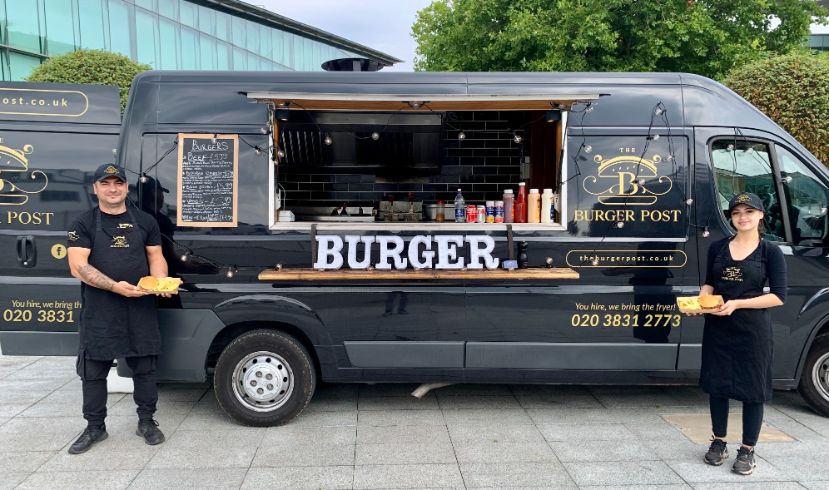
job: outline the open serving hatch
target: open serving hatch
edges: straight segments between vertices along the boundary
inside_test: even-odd
[[[307,179],[308,174],[350,175],[372,174],[372,184],[393,185],[396,192],[405,199],[404,184],[410,184],[418,195],[416,200],[421,203],[438,199],[450,200],[459,185],[448,183],[447,190],[427,195],[425,184],[433,184],[436,176],[446,177],[443,167],[452,139],[464,140],[464,133],[500,132],[497,138],[515,139],[516,144],[525,139],[538,141],[534,149],[522,148],[513,155],[509,165],[516,170],[502,181],[493,181],[486,193],[473,192],[472,201],[500,199],[500,190],[519,181],[528,181],[528,187],[558,188],[565,179],[567,113],[577,104],[589,104],[604,94],[574,92],[522,94],[434,94],[328,93],[253,91],[246,94],[249,99],[268,104],[272,136],[269,140],[273,189],[271,193],[272,209],[284,209],[286,199],[279,187],[287,183],[290,203],[292,196],[308,196],[293,199],[292,205],[338,206],[347,201],[349,205],[372,209],[366,202],[377,203],[385,198],[354,198],[370,194],[344,191],[350,198],[336,199],[336,192],[326,193]],[[490,124],[465,131],[463,124],[482,117],[473,115],[494,112],[501,114],[490,118],[509,120],[508,129],[490,130]],[[277,212],[270,225],[295,227],[301,223],[282,223]],[[468,167],[481,164],[470,159],[458,158],[457,164]],[[566,200],[562,199],[560,213],[566,216]],[[339,178],[333,180],[339,185],[326,188],[342,191]],[[530,176],[530,159],[533,166],[534,180]],[[438,223],[439,227],[451,226],[455,223]],[[470,141],[465,147],[475,148]]]

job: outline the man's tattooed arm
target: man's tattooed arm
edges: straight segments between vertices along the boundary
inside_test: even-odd
[[[87,284],[108,291],[112,291],[115,286],[116,282],[89,264],[78,267],[77,272],[81,279]]]

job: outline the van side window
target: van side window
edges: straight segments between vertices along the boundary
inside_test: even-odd
[[[779,167],[784,191],[789,208],[789,214],[794,244],[808,245],[821,245],[827,237],[827,232],[829,228],[827,224],[827,207],[829,207],[829,198],[826,187],[809,168],[804,165],[801,160],[784,148],[776,146]]]
[[[729,199],[735,194],[741,192],[751,192],[757,194],[763,201],[766,211],[764,219],[767,239],[783,242],[785,235],[779,199],[776,190],[768,145],[763,143],[730,139],[716,140],[712,145],[712,153],[719,203],[727,221],[731,219],[727,214]]]

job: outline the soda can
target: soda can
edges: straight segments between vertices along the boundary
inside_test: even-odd
[[[485,223],[487,218],[487,210],[486,206],[482,205],[478,205],[477,208],[477,222],[480,223]]]
[[[486,201],[486,223],[495,223],[495,201]]]
[[[473,223],[477,222],[477,205],[473,205],[469,204],[471,205],[467,205],[466,212],[466,222],[469,223]]]
[[[504,201],[496,201],[495,206],[494,223],[504,223]]]

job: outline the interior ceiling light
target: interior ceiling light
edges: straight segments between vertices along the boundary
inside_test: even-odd
[[[549,123],[562,120],[561,119],[561,114],[559,110],[547,110],[545,114],[545,120]]]

